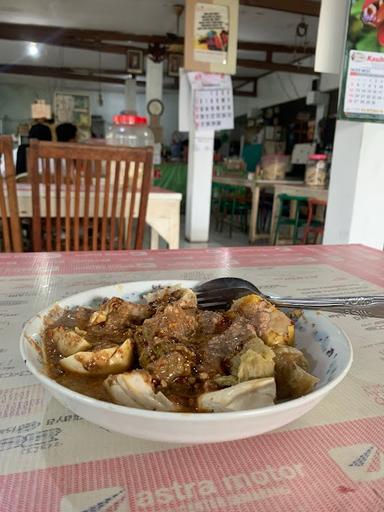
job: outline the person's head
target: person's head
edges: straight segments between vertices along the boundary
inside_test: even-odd
[[[46,125],[41,123],[35,123],[30,129],[28,134],[30,139],[36,139],[42,141],[50,141],[52,140],[52,136],[50,128]]]
[[[222,145],[222,143],[220,139],[219,138],[215,138],[214,141],[214,150],[215,152],[219,151]]]
[[[62,123],[56,127],[56,131],[57,141],[60,142],[72,142],[76,141],[77,132],[77,128],[74,124],[70,123]]]

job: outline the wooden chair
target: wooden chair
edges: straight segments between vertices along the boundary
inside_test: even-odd
[[[135,148],[65,143],[41,142],[33,140],[30,145],[28,156],[28,169],[32,190],[33,236],[33,251],[61,251],[133,249],[141,249],[143,245],[145,222],[150,185],[153,156],[152,148]],[[133,245],[134,216],[137,216],[136,234]]]
[[[21,225],[19,215],[16,188],[16,175],[12,152],[12,138],[9,136],[0,136],[0,158],[4,158],[4,177],[0,175],[0,204],[1,228],[1,248],[6,252],[22,252],[23,249],[21,231]]]

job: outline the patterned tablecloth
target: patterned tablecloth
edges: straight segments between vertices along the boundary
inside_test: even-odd
[[[358,246],[300,247],[217,249],[212,250],[109,253],[0,255],[0,512],[140,512],[272,511],[297,512],[378,512],[384,509],[384,319],[358,319],[336,314],[328,315],[348,333],[354,346],[355,361],[347,378],[314,409],[299,420],[277,431],[245,440],[207,445],[177,446],[138,440],[109,432],[87,422],[63,407],[46,393],[26,369],[18,351],[18,339],[24,321],[57,299],[83,290],[116,282],[158,279],[205,279],[226,274],[252,279],[267,291],[283,295],[346,294],[380,292],[384,290],[384,253]]]

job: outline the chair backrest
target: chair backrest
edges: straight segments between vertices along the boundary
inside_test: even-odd
[[[132,148],[103,145],[87,145],[67,143],[41,142],[32,139],[28,153],[28,171],[32,188],[33,240],[34,251],[59,251],[133,249],[142,249],[148,198],[151,182],[153,154],[152,148]],[[137,216],[136,235],[133,239],[134,220]]]
[[[21,230],[16,189],[16,183],[15,179],[16,175],[12,151],[13,145],[11,136],[0,136],[0,158],[4,159],[4,176],[0,176],[0,211],[1,225],[1,241],[2,249],[6,252],[19,252],[23,251]]]
[[[321,221],[324,226],[327,205],[327,201],[314,198],[308,198],[308,214],[307,223],[310,225],[312,221],[315,216],[319,224]],[[320,213],[321,217],[318,219]]]

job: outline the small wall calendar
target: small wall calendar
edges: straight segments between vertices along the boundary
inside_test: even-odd
[[[192,91],[193,118],[196,129],[210,129],[214,130],[233,129],[234,125],[234,118],[233,97],[232,82],[229,75],[204,73],[198,72],[188,72],[188,78]]]
[[[350,0],[348,24],[346,44],[341,82],[338,114],[341,119],[355,121],[384,122],[384,23],[383,19],[384,7],[382,0]]]
[[[373,52],[360,52],[354,50],[350,52],[347,78],[344,101],[344,112],[347,117],[350,114],[363,114],[384,116],[384,54]]]

